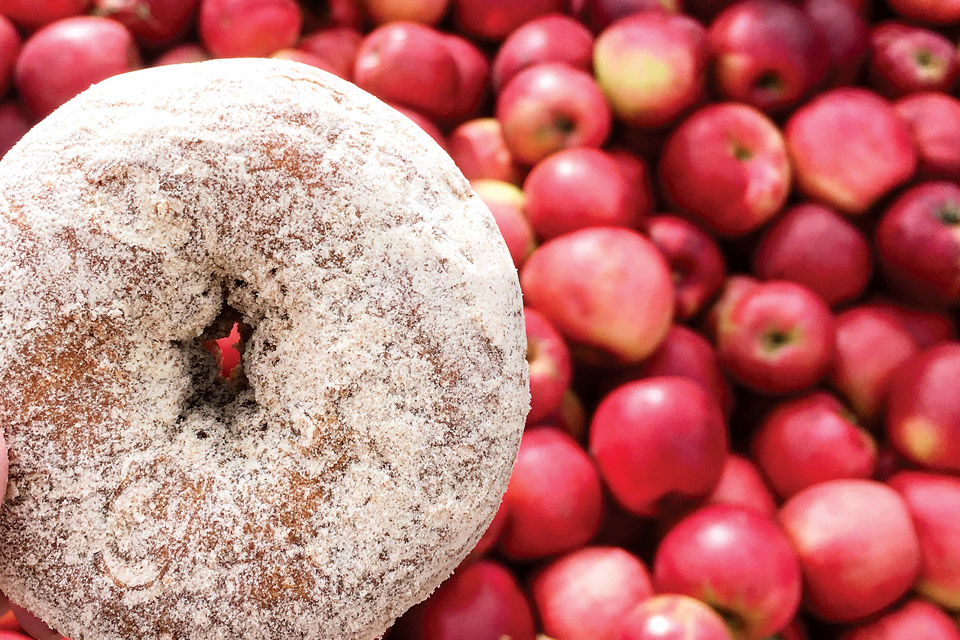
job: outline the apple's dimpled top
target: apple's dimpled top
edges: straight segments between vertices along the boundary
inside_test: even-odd
[[[240,59],[156,68],[111,78],[72,100],[35,128],[0,163],[0,415],[11,457],[9,489],[0,516],[0,590],[73,640],[374,639],[405,609],[427,596],[471,549],[495,514],[515,457],[528,403],[522,304],[516,273],[493,219],[446,154],[414,124],[353,86],[319,70],[288,61]],[[253,329],[244,354],[245,387],[225,385],[197,338],[228,309]]]

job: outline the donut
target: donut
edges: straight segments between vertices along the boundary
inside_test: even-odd
[[[0,591],[72,640],[375,639],[406,609],[425,598],[465,557],[495,515],[515,458],[529,402],[522,306],[517,274],[492,217],[445,153],[409,120],[345,81],[289,61],[238,59],[147,69],[105,80],[66,104],[29,132],[0,162],[0,418],[9,452],[9,481],[0,518]],[[225,334],[236,321],[244,337],[242,375],[224,380],[202,342]]]

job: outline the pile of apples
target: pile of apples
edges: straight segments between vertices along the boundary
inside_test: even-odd
[[[34,123],[93,82],[139,67],[233,56],[274,56],[313,65],[344,77],[407,114],[446,148],[492,211],[514,260],[525,297],[532,406],[511,483],[496,519],[473,553],[436,593],[399,620],[388,636],[397,640],[635,640],[960,640],[960,343],[955,340],[960,287],[960,101],[956,100],[960,0],[313,0],[0,0],[0,151],[6,150]],[[59,637],[26,612],[16,609],[0,639]],[[224,370],[238,358],[223,339]]]

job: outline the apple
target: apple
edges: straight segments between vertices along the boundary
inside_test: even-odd
[[[869,71],[871,86],[889,97],[897,97],[922,91],[949,91],[954,86],[958,70],[955,46],[943,36],[931,30],[896,22],[886,22],[875,27],[871,35],[872,55]]]
[[[487,560],[481,560],[460,569],[450,578],[423,604],[422,633],[419,640],[458,640],[469,638],[496,640],[505,637],[515,640],[535,640],[535,629],[533,615],[528,600],[510,570],[501,564]]]
[[[510,513],[498,547],[509,557],[518,560],[539,559],[575,549],[589,542],[598,531],[602,515],[603,496],[599,474],[590,457],[570,435],[554,427],[534,427],[526,430],[522,438],[519,452],[504,500]]]
[[[522,171],[506,144],[500,123],[494,118],[480,118],[465,122],[452,131],[448,137],[448,151],[465,177],[469,180],[489,179],[517,184],[521,182]]]
[[[823,620],[834,622],[851,622],[876,613],[898,600],[914,583],[919,574],[921,557],[918,539],[906,504],[896,491],[885,485],[874,481],[845,479],[821,483],[808,488],[790,498],[780,510],[779,520],[798,553],[803,570],[805,590],[804,608]]]
[[[956,328],[952,319],[945,312],[911,307],[899,302],[874,296],[865,307],[893,314],[904,326],[916,342],[919,349],[924,349],[941,341],[953,339],[956,335]]]
[[[124,24],[131,32],[139,43],[146,48],[155,49],[164,47],[180,38],[192,24],[201,0],[93,0],[96,14],[112,18]]]
[[[448,119],[456,123],[466,118],[476,116],[486,97],[486,89],[490,74],[490,65],[484,53],[472,43],[464,38],[451,34],[447,34],[444,39],[455,60],[459,77],[457,98],[452,112],[448,115]]]
[[[8,101],[0,104],[0,156],[4,155],[9,149],[13,147],[30,128],[30,122],[20,105],[13,101]]]
[[[946,25],[960,21],[960,0],[888,0],[887,4],[895,11],[906,18],[923,22]]]
[[[338,76],[352,80],[356,58],[363,40],[362,34],[355,29],[347,27],[334,27],[309,34],[303,37],[296,47],[325,60]]]
[[[775,491],[784,498],[788,498],[811,486],[830,480],[849,478],[869,479],[874,475],[878,462],[878,447],[871,435],[854,423],[843,405],[832,395],[822,392],[815,392],[781,403],[769,414],[755,434],[752,448],[754,458]]]
[[[640,559],[621,548],[605,546],[588,546],[567,554],[553,562],[535,575],[532,584],[532,595],[544,632],[554,640],[613,640],[623,617],[635,606],[653,595],[653,589],[648,571]]]
[[[642,182],[631,181],[615,159],[605,152],[589,148],[575,148],[557,152],[537,163],[524,181],[528,217],[539,238],[546,240],[587,227],[619,227],[638,228],[651,207],[651,195]]]
[[[714,304],[707,313],[704,322],[706,333],[716,341],[720,332],[729,330],[730,313],[741,298],[762,282],[751,276],[742,274],[734,274],[727,277],[723,284]]]
[[[689,17],[656,11],[649,11],[627,17],[613,24],[599,35],[594,46],[593,61],[597,81],[617,118],[630,125],[640,127],[661,127],[669,124],[700,100],[703,95],[707,58],[706,32],[701,25]]]
[[[58,21],[39,30],[29,38],[23,47],[15,68],[16,84],[27,110],[34,119],[39,120],[68,100],[95,83],[114,75],[140,67],[140,58],[133,38],[128,30],[116,21],[94,16],[79,16]]]
[[[918,176],[929,179],[942,179],[960,182],[960,101],[948,95],[937,92],[925,92],[903,97],[894,104],[895,110],[910,127],[917,145],[919,156]]]
[[[500,121],[508,147],[519,161],[532,165],[554,152],[571,147],[601,147],[610,134],[612,119],[609,107],[591,75],[562,63],[543,63],[528,68],[515,75],[499,95],[495,109],[496,118]]]
[[[715,488],[704,500],[704,504],[719,504],[736,506],[752,510],[769,518],[774,518],[778,510],[773,496],[767,487],[759,470],[749,459],[735,454],[729,454],[726,459],[720,478]]]
[[[17,621],[23,632],[35,640],[62,640],[63,636],[54,630],[37,616],[16,604],[11,602],[10,607]]]
[[[210,54],[200,46],[192,43],[187,43],[173,47],[153,61],[153,66],[161,66],[173,64],[178,64],[200,62],[205,61],[210,59]]]
[[[671,269],[676,293],[676,316],[687,321],[697,315],[719,290],[725,278],[725,260],[714,238],[689,221],[675,215],[657,215],[649,220],[646,225],[649,238],[665,257]]]
[[[562,396],[560,404],[555,411],[541,421],[541,424],[554,426],[568,433],[579,442],[584,442],[587,430],[587,413],[582,401],[573,389],[567,389]]]
[[[501,40],[525,23],[543,15],[561,12],[564,6],[564,0],[524,0],[520,2],[513,0],[453,0],[457,24],[463,32],[469,35],[491,40]]]
[[[506,502],[502,502],[493,520],[478,542],[473,549],[464,560],[461,566],[477,560],[491,552],[498,544],[505,528],[510,515],[509,506]]]
[[[819,295],[831,306],[855,299],[863,293],[871,277],[873,268],[869,244],[860,230],[833,210],[815,203],[804,203],[789,209],[767,230],[752,255],[753,271],[764,279],[789,280],[804,285]]]
[[[40,27],[59,20],[85,13],[90,7],[92,0],[0,0],[0,14],[31,31]]]
[[[450,4],[450,0],[363,0],[363,5],[371,19],[378,25],[396,22],[414,22],[432,26],[440,22],[446,14]]]
[[[872,621],[862,624],[842,636],[840,640],[900,640],[904,639],[931,640],[960,640],[960,631],[951,618],[935,606],[922,600],[912,599]]]
[[[601,31],[613,23],[629,16],[640,13],[655,10],[673,13],[677,13],[681,11],[683,4],[683,0],[584,0],[582,8],[578,14],[581,19],[590,24],[595,31]]]
[[[714,64],[714,77],[720,93],[727,99],[746,103],[768,112],[781,112],[794,106],[823,82],[829,68],[830,58],[828,44],[815,24],[803,11],[783,0],[741,0],[722,12],[710,25],[708,41]]]
[[[960,478],[916,471],[902,471],[888,480],[888,484],[898,491],[904,499],[912,516],[918,535],[923,561],[917,591],[926,598],[948,609],[960,612]]]
[[[917,152],[909,127],[897,114],[890,103],[875,93],[859,88],[840,88],[820,95],[796,111],[787,122],[785,133],[799,189],[803,193],[845,213],[854,215],[864,213],[880,198],[912,176],[917,166]]]
[[[742,235],[760,227],[781,209],[790,191],[791,171],[784,140],[776,126],[758,110],[742,104],[722,103],[702,108],[678,126],[667,140],[660,163],[660,176],[665,195],[679,210],[687,212],[718,233],[731,236]]]
[[[564,63],[589,73],[592,69],[593,37],[590,31],[579,22],[567,16],[551,14],[530,21],[518,28],[500,46],[494,59],[491,77],[494,91],[499,92],[519,72],[528,67],[547,62]]]
[[[877,248],[884,271],[892,286],[908,297],[927,304],[948,304],[960,302],[960,185],[944,181],[924,183],[913,187],[897,198],[883,214],[876,231]]]
[[[934,346],[914,356],[898,369],[891,378],[886,417],[887,432],[893,445],[907,459],[928,468],[956,472],[960,471],[960,398],[953,391],[953,384],[960,374],[960,342],[946,342]]]
[[[472,183],[473,188],[490,210],[505,241],[515,266],[520,270],[536,247],[533,229],[528,221],[526,212],[527,198],[519,188],[512,184],[495,180],[477,180]]]
[[[770,393],[784,393],[797,391],[813,385],[828,372],[834,355],[835,325],[829,309],[821,297],[801,285],[786,281],[770,281],[756,286],[734,303],[717,334],[717,350],[720,361],[727,371],[743,384],[758,391]]]
[[[527,340],[527,360],[529,364],[530,376],[531,407],[527,417],[527,423],[532,424],[545,418],[558,409],[572,379],[572,365],[570,353],[561,335],[543,315],[527,307],[524,311]]]
[[[637,364],[655,351],[669,330],[673,316],[674,294],[668,266],[653,244],[637,232],[621,228],[591,228],[573,232],[548,241],[535,250],[521,271],[520,277],[527,304],[541,312],[574,344],[624,364]]]
[[[0,95],[5,94],[10,87],[13,77],[16,60],[20,52],[22,42],[16,28],[12,22],[0,14]]]
[[[616,389],[602,400],[593,417],[589,437],[589,448],[611,493],[624,508],[637,515],[658,515],[663,502],[689,501],[709,494],[715,487],[721,475],[727,451],[727,436],[723,414],[717,401],[702,386],[685,378],[668,376],[630,382]]]
[[[300,49],[290,48],[284,48],[275,52],[270,56],[271,58],[294,61],[321,69],[330,73],[336,74],[337,71],[330,62],[320,57],[306,51]]]
[[[441,131],[435,123],[425,116],[413,110],[401,105],[388,103],[392,107],[411,120],[432,137],[437,144],[446,149],[446,142]],[[320,58],[316,58],[317,64],[325,64]]]
[[[886,401],[892,375],[898,368],[918,351],[917,343],[898,316],[890,311],[868,306],[850,308],[836,316],[836,350],[830,382],[846,400],[863,423],[873,426],[879,419]]]
[[[267,56],[278,50],[293,47],[300,35],[302,24],[302,16],[297,0],[203,0],[200,7],[199,20],[199,31],[202,43],[215,57],[256,57]]]
[[[612,640],[733,640],[722,618],[709,607],[696,599],[681,595],[659,595],[642,602],[633,609],[623,618],[618,634]]]
[[[801,6],[803,10],[820,31],[831,59],[831,63],[826,80],[826,86],[833,87],[852,84],[858,79],[861,70],[870,53],[870,34],[868,26],[861,14],[848,0],[804,0]]]
[[[725,619],[733,637],[739,640],[761,640],[783,629],[791,622],[799,607],[802,589],[800,564],[790,542],[774,521],[750,509],[728,505],[709,505],[695,512],[682,520],[667,533],[657,550],[654,562],[654,583],[658,593],[677,593],[697,598],[714,607]]]

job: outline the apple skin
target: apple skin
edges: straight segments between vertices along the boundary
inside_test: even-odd
[[[5,94],[10,87],[13,79],[15,64],[21,48],[22,42],[19,34],[13,23],[5,17],[0,14],[0,95]]]
[[[711,494],[705,499],[704,504],[721,504],[741,507],[752,510],[769,518],[774,518],[778,510],[773,496],[765,483],[759,470],[753,462],[746,458],[735,454],[729,454],[727,458],[719,481]]]
[[[523,435],[518,456],[504,499],[509,505],[510,514],[498,546],[504,554],[513,560],[529,560],[543,558],[579,548],[591,540],[599,529],[603,507],[603,498],[600,478],[594,463],[583,449],[569,434],[556,428],[540,426],[527,429]]]
[[[524,309],[527,340],[527,359],[530,370],[531,407],[527,417],[527,423],[532,424],[544,419],[559,408],[564,394],[570,386],[572,375],[572,363],[570,353],[561,335],[543,315],[532,309]]]
[[[873,268],[869,244],[863,233],[846,219],[827,207],[813,203],[805,203],[790,208],[768,229],[757,246],[752,257],[753,271],[766,280],[777,279],[788,280],[805,285],[820,296],[831,306],[857,298],[863,293],[871,277]]]
[[[650,378],[668,376],[677,376],[689,379],[701,385],[709,394],[713,396],[727,415],[732,409],[733,400],[731,388],[723,376],[715,351],[709,341],[696,332],[682,325],[675,324],[671,328],[657,350],[639,366],[641,377]]]
[[[93,16],[79,16],[58,21],[40,29],[29,38],[22,48],[15,67],[15,82],[28,113],[36,120],[40,120],[62,104],[93,84],[109,77],[139,68],[141,61],[134,39],[127,29],[114,20]]]
[[[554,152],[573,147],[601,147],[611,133],[612,117],[603,95],[591,75],[562,63],[543,63],[528,68],[515,75],[499,95],[495,109],[496,118],[500,121],[508,147],[520,162],[532,165]]]
[[[588,72],[592,70],[593,34],[578,21],[563,15],[551,14],[532,20],[521,26],[508,37],[499,48],[493,62],[491,80],[495,92],[500,92],[517,73],[528,67],[547,62],[565,63],[575,68]]]
[[[668,376],[634,381],[621,386],[603,399],[595,412],[590,429],[590,450],[611,493],[626,510],[638,515],[658,515],[662,500],[687,500],[701,498],[713,490],[721,475],[727,451],[727,436],[725,423],[719,404],[703,387],[685,378]]]
[[[615,159],[605,152],[589,148],[563,149],[536,164],[524,182],[528,217],[539,238],[546,240],[587,227],[617,227],[638,228],[650,209],[651,195],[642,183],[631,181]]]
[[[422,632],[418,640],[457,640],[465,638],[489,639],[494,640],[505,636],[515,640],[535,640],[535,626],[530,604],[513,575],[504,565],[488,560],[482,560],[460,569],[442,585],[423,605]]]
[[[495,180],[474,180],[472,184],[473,189],[489,208],[507,245],[515,266],[520,270],[536,247],[534,232],[526,215],[527,198],[519,188],[512,184]]]
[[[886,422],[888,436],[896,449],[908,460],[931,469],[960,472],[960,398],[953,392],[954,384],[960,374],[960,342],[945,342],[934,346],[914,356],[898,369],[891,379],[887,405]]]
[[[729,373],[746,386],[764,393],[786,393],[800,390],[813,385],[828,372],[834,355],[835,329],[834,320],[825,302],[806,287],[787,281],[770,281],[754,287],[733,304],[723,326],[718,329],[717,350],[721,363]]]
[[[728,505],[711,505],[697,511],[682,520],[667,533],[657,550],[654,562],[654,583],[658,593],[678,593],[698,598],[723,613],[733,637],[739,640],[761,640],[785,628],[795,616],[800,603],[802,587],[800,564],[790,542],[774,521],[749,509]]]
[[[527,304],[541,312],[575,345],[589,348],[623,364],[637,364],[656,350],[670,328],[673,316],[674,294],[668,266],[653,244],[637,232],[621,228],[591,228],[573,232],[547,242],[534,251],[521,271],[520,277]]]
[[[502,502],[493,520],[478,542],[461,564],[462,566],[480,559],[487,554],[497,546],[505,528],[510,515],[509,506],[506,502]]]
[[[474,117],[479,114],[480,109],[486,98],[486,90],[490,74],[490,64],[485,54],[475,45],[468,40],[459,36],[451,34],[445,34],[444,38],[447,46],[454,58],[458,72],[458,89],[456,101],[451,112],[446,115],[446,121],[457,124],[466,118]]]
[[[378,25],[396,22],[415,22],[431,26],[440,22],[446,14],[450,4],[450,0],[363,0],[363,4],[367,14]]]
[[[397,104],[387,103],[393,108],[411,120],[418,126],[431,136],[437,144],[446,149],[446,141],[440,129],[432,120],[421,114],[407,107]]]
[[[676,292],[676,316],[686,321],[697,315],[719,290],[723,283],[726,273],[725,260],[714,238],[689,221],[675,215],[657,215],[646,222],[647,234],[666,259],[670,266]]]
[[[173,64],[200,62],[211,59],[210,54],[199,45],[191,43],[186,43],[170,49],[154,60],[153,66],[163,66]]]
[[[453,0],[457,24],[463,32],[469,35],[490,40],[501,40],[525,23],[543,15],[563,12],[564,0],[525,0],[521,3],[514,0]]]
[[[884,272],[891,286],[905,296],[926,304],[935,306],[960,302],[960,199],[960,186],[951,182],[926,182],[912,187],[895,200],[883,214],[876,230],[876,243]]]
[[[708,33],[708,41],[714,65],[714,78],[720,92],[726,99],[745,103],[767,112],[781,112],[794,106],[824,81],[830,65],[830,52],[826,41],[815,24],[803,11],[783,0],[741,0],[723,11],[711,24]]]
[[[49,626],[38,617],[29,611],[11,602],[10,607],[15,617],[23,632],[35,640],[62,640],[64,637]]]
[[[831,383],[846,400],[863,424],[874,425],[879,421],[888,393],[892,374],[919,350],[916,341],[896,314],[886,310],[866,306],[851,308],[836,316],[836,353],[831,374]]]
[[[328,72],[336,74],[337,70],[327,60],[301,49],[285,48],[274,52],[270,57],[276,59],[288,60],[297,62],[318,68]]]
[[[909,638],[927,640],[960,640],[960,631],[949,616],[932,604],[921,600],[913,599],[872,621],[861,625],[841,636],[841,640],[900,640]]]
[[[189,29],[201,0],[95,0],[94,7],[96,14],[114,19],[125,25],[143,47],[154,50],[168,45],[180,38]]]
[[[448,137],[448,150],[460,170],[468,180],[488,179],[517,184],[521,182],[522,171],[506,144],[500,123],[494,118],[479,118],[465,122],[452,131]]]
[[[856,81],[870,53],[870,33],[868,25],[859,11],[847,0],[805,0],[801,5],[803,10],[820,31],[831,59],[831,65],[825,82],[826,86],[834,87],[852,84]]]
[[[573,12],[580,20],[589,25],[596,32],[601,32],[613,23],[634,14],[651,11],[659,11],[671,13],[680,13],[684,4],[683,0],[583,0],[581,9]]]
[[[805,591],[804,608],[815,616],[830,622],[852,622],[876,613],[899,599],[914,583],[919,574],[921,557],[918,539],[906,504],[896,491],[885,485],[874,481],[848,479],[825,482],[808,488],[789,499],[781,508],[779,520],[799,555],[804,576]]]
[[[87,12],[93,0],[0,0],[0,13],[17,24],[32,30],[65,18],[79,15]]]
[[[786,123],[785,134],[799,191],[846,214],[855,215],[864,213],[880,198],[913,175],[917,165],[917,152],[909,126],[898,116],[890,103],[875,93],[859,88],[840,88],[820,95],[797,110]]]
[[[919,163],[918,174],[921,178],[950,180],[960,183],[960,101],[948,95],[937,92],[926,92],[911,95],[900,99],[894,105],[895,110],[911,127],[919,151]]]
[[[749,275],[739,274],[732,274],[726,278],[713,306],[708,310],[704,320],[704,326],[706,333],[716,341],[720,333],[730,330],[730,313],[741,298],[762,283],[757,279]]]
[[[708,606],[698,600],[682,595],[659,595],[642,602],[630,611],[623,619],[617,635],[612,640],[733,640],[722,618]]]
[[[594,46],[593,63],[598,84],[606,96],[615,115],[626,124],[637,127],[660,127],[668,125],[684,112],[701,100],[704,90],[708,52],[705,29],[692,18],[658,11],[648,11],[627,17],[613,24],[599,35]]]
[[[950,91],[955,83],[958,69],[955,46],[943,36],[931,30],[896,22],[887,22],[874,27],[871,36],[872,55],[869,70],[870,85],[888,97],[894,98],[922,91]]]
[[[8,101],[0,104],[0,158],[21,139],[20,138],[30,129],[30,121],[20,105],[14,101]]]
[[[904,326],[916,342],[919,349],[924,349],[942,341],[954,339],[957,333],[954,321],[945,313],[941,311],[916,308],[908,306],[900,302],[880,297],[873,297],[864,307],[893,314]]]
[[[300,36],[303,23],[300,8],[296,0],[202,0],[199,15],[199,31],[202,44],[216,57],[260,57],[267,56],[278,50],[292,47]]]
[[[888,480],[888,484],[902,495],[910,511],[918,535],[923,561],[917,591],[926,598],[949,610],[960,611],[960,478],[944,475],[913,471],[902,471]]]
[[[960,0],[888,0],[887,4],[895,11],[905,18],[928,23],[945,25],[960,21]]]
[[[352,81],[355,62],[364,36],[355,29],[347,27],[335,27],[312,33],[306,36],[297,44],[297,48],[312,54],[327,61],[337,75]]]
[[[733,103],[720,103],[700,109],[676,128],[667,140],[660,163],[660,177],[666,198],[680,210],[690,214],[721,235],[733,236],[742,235],[759,227],[772,218],[784,204],[790,191],[791,171],[784,140],[776,126],[760,112],[749,106]]]
[[[753,456],[772,486],[781,497],[788,498],[811,486],[830,480],[849,478],[869,479],[874,475],[878,462],[878,449],[875,440],[847,417],[845,408],[835,397],[823,392],[815,392],[780,404],[768,415],[755,435],[753,442]]]
[[[623,549],[609,546],[591,546],[574,551],[556,560],[536,574],[532,582],[532,595],[545,634],[555,640],[613,640],[622,618],[635,606],[653,595],[653,589],[648,571],[640,559]]]

